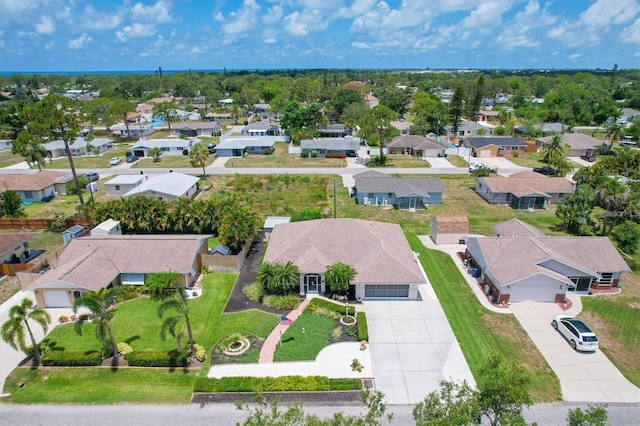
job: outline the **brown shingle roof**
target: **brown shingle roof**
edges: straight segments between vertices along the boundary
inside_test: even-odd
[[[436,220],[439,233],[448,233],[446,232],[455,233],[468,233],[468,220],[467,216],[463,215],[436,215]]]
[[[445,147],[433,140],[423,136],[417,135],[402,135],[396,137],[389,143],[387,145],[388,148],[402,147],[409,147],[415,149],[435,149],[444,150]]]
[[[549,177],[535,173],[536,176],[530,176],[531,172],[523,172],[507,177],[491,177],[477,178],[486,184],[490,191],[494,193],[510,193],[516,196],[520,197],[532,194],[548,195],[550,193],[573,193],[572,184],[563,177]]]
[[[57,183],[65,183],[71,181],[72,177],[71,173],[48,170],[43,170],[36,173],[14,174],[0,174],[0,192],[3,192],[7,190],[20,191],[36,191],[41,190]]]
[[[352,283],[423,283],[424,279],[406,239],[399,225],[355,219],[323,219],[275,225],[263,261],[271,263],[284,263],[290,261],[297,265],[301,273],[324,273],[330,264],[342,262],[351,266],[358,272]]]
[[[27,233],[24,232],[20,233],[0,233],[0,255],[1,255],[13,249],[24,242],[29,240],[39,234],[35,233]]]
[[[569,145],[573,149],[579,150],[582,149],[594,149],[598,146],[602,144],[602,141],[588,135],[580,133],[564,133],[563,135],[565,143]],[[552,140],[552,136],[535,139],[535,140],[544,144],[548,143]]]
[[[542,231],[535,227],[519,220],[520,219],[514,218],[512,219],[494,226],[497,236],[506,237],[544,237],[545,235]]]

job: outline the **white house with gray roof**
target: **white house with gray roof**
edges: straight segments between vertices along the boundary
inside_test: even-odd
[[[102,138],[97,138],[90,140],[81,137],[77,137],[70,145],[71,155],[74,156],[91,155],[95,154],[94,150],[97,150],[98,154],[101,154],[110,150],[113,149],[113,140]],[[66,157],[66,148],[63,140],[57,140],[42,144],[52,158]]]
[[[122,196],[138,186],[141,183],[147,179],[148,175],[139,174],[135,175],[120,175],[116,176],[104,184],[107,196]]]
[[[328,138],[306,139],[301,140],[300,145],[302,157],[318,157],[335,158],[356,157],[360,146],[360,138],[355,138],[349,136],[341,138]]]
[[[261,136],[259,137],[232,137],[222,140],[216,147],[216,153],[218,157],[234,157],[243,156],[245,153],[250,154],[262,154],[266,155],[270,154],[274,151],[274,147],[277,137],[269,136]]]
[[[140,157],[152,157],[151,150],[157,147],[160,151],[161,155],[188,155],[195,144],[200,143],[200,139],[189,139],[176,138],[172,139],[158,139],[140,140],[130,149],[135,156]]]
[[[248,124],[242,128],[241,134],[244,136],[277,136],[280,134],[280,130],[279,126],[275,123],[265,120],[260,121],[256,121]]]
[[[175,172],[171,172],[161,175],[150,175],[149,178],[141,182],[141,183],[122,195],[123,197],[142,196],[154,197],[164,201],[171,201],[183,197],[192,197],[198,193],[197,184],[199,179],[196,177]]]
[[[442,204],[444,188],[439,178],[433,177],[401,177],[391,176],[371,170],[354,175],[355,184],[352,194],[360,205],[391,205],[401,209],[415,210],[424,208],[431,204]]]
[[[185,136],[189,137],[204,136],[212,136],[222,131],[220,124],[214,121],[209,121],[203,122],[199,121],[197,122],[187,122],[175,123],[172,128],[172,134],[175,136]]]

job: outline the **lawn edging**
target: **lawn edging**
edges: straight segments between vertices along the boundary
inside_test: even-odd
[[[326,391],[304,392],[266,392],[258,394],[247,392],[234,392],[214,393],[194,392],[191,399],[191,403],[197,404],[216,403],[233,403],[240,402],[251,403],[256,402],[256,396],[259,395],[268,403],[275,401],[282,403],[302,402],[309,404],[338,406],[342,405],[349,406],[359,403],[363,405],[361,395],[362,391]]]

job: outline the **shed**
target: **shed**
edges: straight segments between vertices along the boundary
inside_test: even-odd
[[[230,248],[222,244],[218,244],[212,249],[209,252],[210,255],[217,254],[225,256],[229,255],[231,251]]]
[[[460,244],[465,242],[468,235],[468,218],[464,215],[437,215],[432,218],[432,223],[431,236],[433,241],[437,244]]]
[[[95,227],[91,231],[91,235],[122,235],[122,229],[119,221],[110,218],[102,222]]]
[[[86,232],[86,230],[83,226],[79,225],[75,225],[65,230],[62,234],[64,243],[66,244],[70,242],[72,239],[83,236]]]
[[[285,223],[289,223],[291,218],[286,216],[268,216],[265,221],[263,227],[264,231],[272,231],[275,226],[279,224]]]

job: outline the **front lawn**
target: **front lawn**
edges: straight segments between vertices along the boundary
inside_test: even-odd
[[[284,142],[278,142],[274,144],[274,152],[268,155],[260,154],[250,154],[244,157],[240,158],[235,157],[228,160],[225,165],[226,168],[289,168],[346,167],[346,160],[338,158],[322,158],[318,157],[314,158],[302,157],[298,154],[288,154],[288,143]]]
[[[410,155],[402,154],[386,154],[387,160],[387,164],[382,167],[389,168],[428,168],[432,166],[427,162],[429,161],[424,160],[419,157],[414,157]],[[368,167],[373,168],[378,168],[371,163],[368,163]]]
[[[495,352],[507,360],[516,362],[529,373],[531,380],[530,394],[535,403],[561,401],[560,385],[556,376],[514,316],[509,314],[494,313],[487,310],[481,305],[449,255],[442,252],[425,248],[416,235],[406,234],[412,250],[419,253],[419,259],[426,272],[456,337],[467,362],[475,378],[479,378],[479,370],[491,352]]]
[[[336,326],[336,321],[329,318],[311,314],[302,314],[286,331],[282,336],[274,355],[274,361],[280,362],[285,361],[307,361],[314,360],[322,349],[327,346],[331,332]]]
[[[18,154],[12,154],[11,149],[5,150],[0,152],[0,168],[4,168],[20,163],[24,161],[24,157]]]
[[[113,167],[110,163],[110,159],[113,157],[120,157],[124,163],[126,157],[126,153],[130,146],[129,144],[123,144],[114,144],[112,150],[103,153],[97,156],[95,155],[88,155],[77,157],[73,157],[74,167],[77,169],[107,169]],[[70,169],[67,157],[63,156],[52,160],[46,164],[46,168],[66,169]],[[38,168],[35,164],[32,168]]]
[[[132,168],[191,168],[190,157],[187,155],[160,155],[160,161],[154,162],[152,157],[148,157],[140,158],[137,162],[132,165]],[[212,163],[213,160],[212,155],[209,158]]]
[[[542,167],[545,165],[540,162],[540,153],[526,153],[528,154],[518,156],[514,156],[508,157],[508,160],[517,165],[530,168]]]

